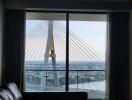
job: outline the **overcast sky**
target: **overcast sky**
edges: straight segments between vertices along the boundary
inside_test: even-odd
[[[69,30],[76,34],[79,38],[86,42],[102,55],[103,57],[105,56],[106,42],[107,27],[107,23],[103,21],[70,21],[70,23]],[[36,51],[36,48],[38,48],[38,45],[39,44],[40,44],[40,42],[42,43],[43,41],[41,40],[43,40],[46,42],[42,45],[44,46],[46,45],[47,32],[47,28],[46,30],[45,25],[47,25],[47,22],[43,22],[39,20],[27,20],[26,23],[26,41],[34,41],[35,39],[36,43],[38,41],[38,44],[36,44],[37,45],[32,45],[32,48],[28,48],[32,42],[28,42],[26,45],[26,60],[29,60],[33,58],[31,55],[29,57],[29,52],[30,54],[32,50]],[[44,48],[42,47],[41,46],[39,47],[41,50],[37,49],[38,50],[35,55],[37,56],[35,56],[34,56],[35,59],[42,60],[44,58],[41,53],[37,55],[37,52],[40,52],[44,50],[42,49],[45,49],[45,46]],[[59,21],[59,22],[64,28],[65,30],[66,22],[64,21]],[[37,27],[38,26],[42,28],[33,29]],[[58,23],[57,21],[56,23]],[[41,27],[40,25],[41,23]],[[44,34],[45,32],[46,34]]]

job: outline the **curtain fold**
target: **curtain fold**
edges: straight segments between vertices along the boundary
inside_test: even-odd
[[[22,88],[23,73],[24,57],[24,32],[25,18],[25,14],[24,10],[18,10],[6,9],[5,12],[4,30],[3,41],[3,58],[4,74],[4,84],[11,82],[15,82],[21,90]]]
[[[110,32],[110,60],[110,71],[109,86],[109,96],[110,100],[129,100],[129,13],[127,12],[111,12],[113,13],[109,13]]]

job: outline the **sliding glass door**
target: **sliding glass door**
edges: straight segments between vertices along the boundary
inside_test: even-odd
[[[65,13],[54,13],[26,12],[26,29],[25,52],[25,57],[24,80],[24,86],[26,92],[44,92],[49,91],[47,92],[70,91],[83,91],[88,92],[89,99],[104,99],[106,91],[105,63],[106,61],[105,57],[106,49],[106,44],[107,38],[106,40],[107,30],[107,14],[87,14]]]
[[[37,92],[48,91],[64,91],[65,89],[65,65],[66,45],[66,27],[65,14],[51,13],[30,13],[30,12],[26,14],[26,38],[25,45],[26,43],[25,52],[25,78],[24,82],[25,87],[25,91],[33,91]]]
[[[107,16],[104,14],[69,14],[69,90],[72,91],[84,91],[88,92],[89,98],[92,99],[104,99],[105,97],[106,86],[104,85],[106,84],[105,77],[105,59],[106,43],[107,23]]]

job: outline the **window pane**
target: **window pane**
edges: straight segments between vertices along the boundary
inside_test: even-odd
[[[105,85],[105,58],[106,42],[107,20],[106,22],[107,16],[104,14],[70,14],[69,19],[70,17],[69,28],[69,62],[70,60],[69,67],[69,84],[70,82],[69,87],[70,91],[84,91],[88,92],[89,98],[90,99],[104,99],[105,97],[105,90],[106,92]]]
[[[66,49],[65,51],[66,41],[66,28],[65,14],[51,13],[32,13],[30,12],[26,14],[26,32],[25,51],[25,73],[24,77],[25,87],[25,91],[33,91],[37,92],[46,91],[64,91],[65,89],[65,55]]]

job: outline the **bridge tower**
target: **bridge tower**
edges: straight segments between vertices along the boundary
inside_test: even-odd
[[[44,57],[44,67],[48,67],[48,62],[50,57],[51,59],[53,71],[53,75],[54,83],[53,83],[55,87],[59,85],[58,76],[57,75],[57,71],[55,71],[56,69],[56,57],[54,43],[53,27],[53,20],[49,20],[48,23],[48,35],[47,40],[46,49]],[[42,85],[46,85],[46,81],[48,80],[44,79],[48,77],[43,75],[42,79],[40,80],[42,81],[41,84]]]

